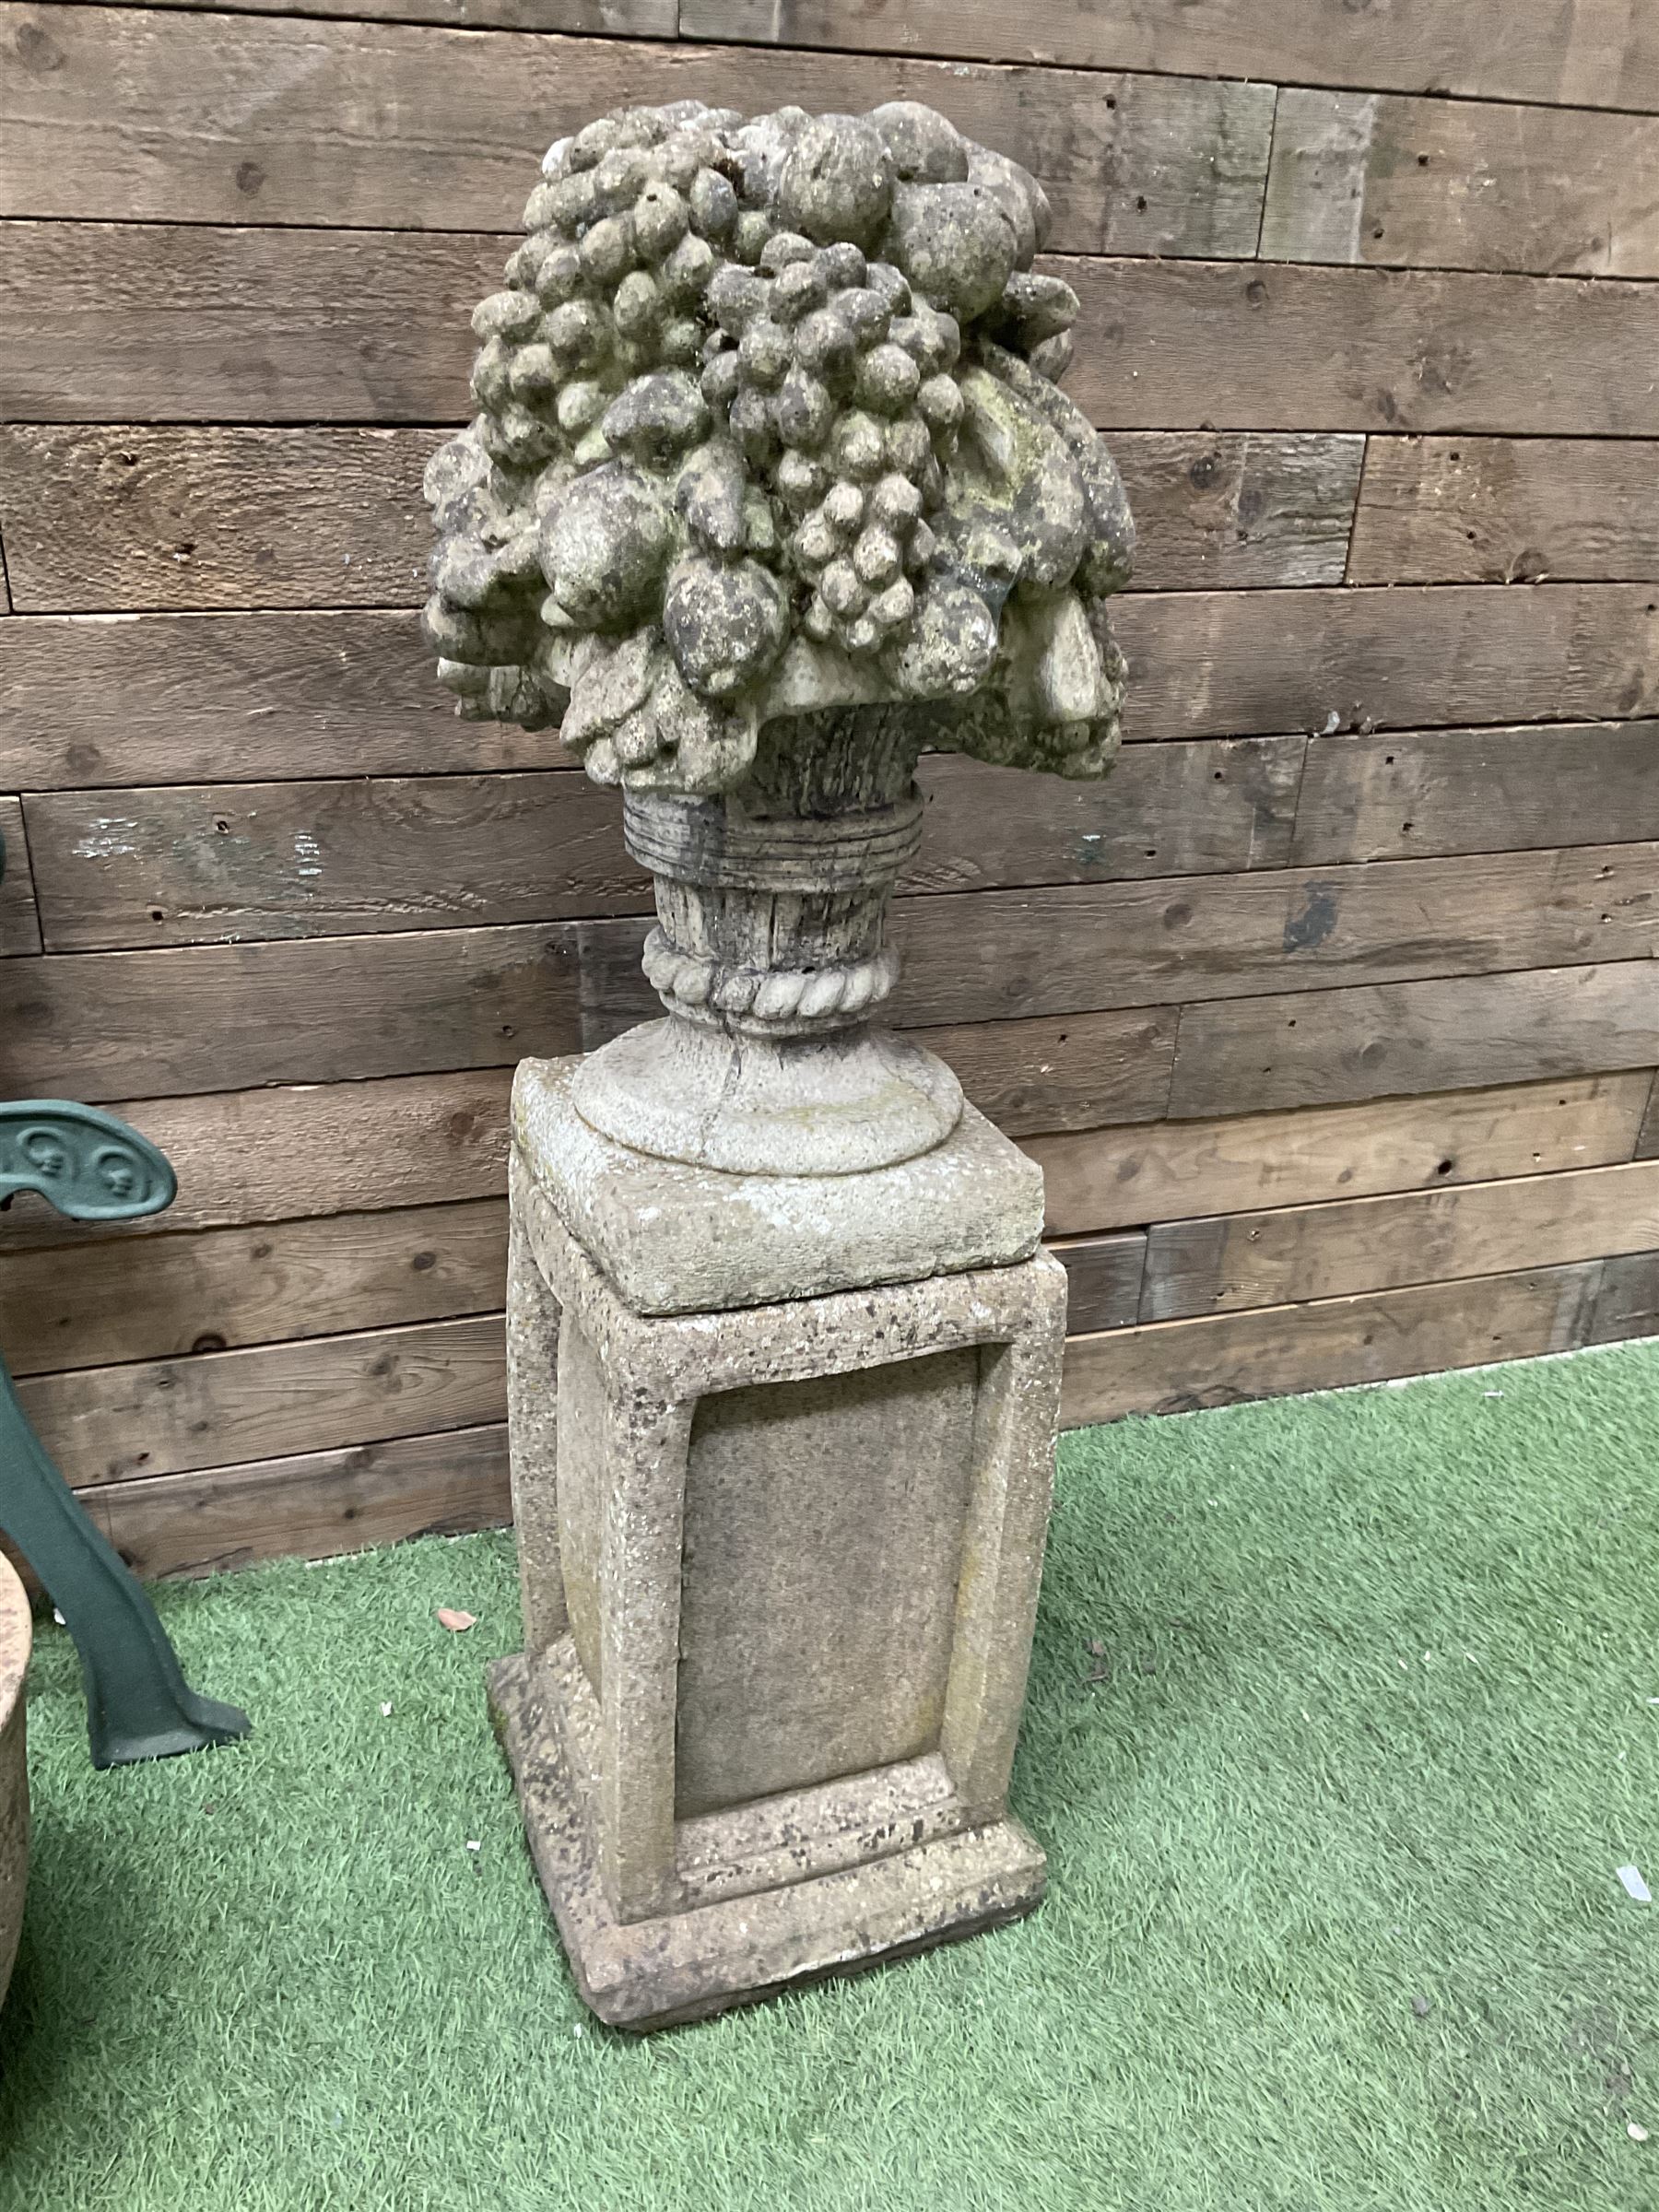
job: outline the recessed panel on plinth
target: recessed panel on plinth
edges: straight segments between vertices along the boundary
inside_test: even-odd
[[[561,1220],[542,1163],[514,1160],[513,1396],[558,1399],[553,1455],[515,1459],[515,1502],[538,1595],[532,1648],[497,1669],[491,1693],[520,1783],[533,1852],[588,2001],[617,2025],[656,2026],[1014,1916],[1041,1894],[1042,1853],[1006,1813],[1048,1504],[1065,1277],[1052,1259],[714,1313],[643,1316],[625,1306]]]

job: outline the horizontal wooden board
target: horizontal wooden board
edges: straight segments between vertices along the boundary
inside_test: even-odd
[[[412,612],[331,612],[18,618],[0,626],[0,770],[14,784],[41,789],[399,772],[484,772],[570,764],[555,734],[457,719]]]
[[[1066,1268],[1068,1281],[1067,1334],[1078,1335],[1131,1325],[1137,1320],[1147,1242],[1144,1233],[1078,1239],[1053,1243],[1049,1248]]]
[[[1068,391],[1103,429],[1154,429],[1204,421],[1221,430],[1244,429],[1644,437],[1659,436],[1659,384],[1650,367],[1659,348],[1659,291],[1651,284],[1488,274],[1120,259],[1052,264],[1074,282],[1083,301]]]
[[[1096,1125],[1105,1120],[1138,1121],[1161,1115],[1167,1101],[1177,1023],[1175,1008],[1144,1007],[1062,1017],[919,1029],[912,1033],[956,1071],[968,1099],[1009,1135]]]
[[[1637,1142],[1636,1152],[1640,1158],[1659,1157],[1659,1073],[1656,1072],[1650,1093],[1647,1109]]]
[[[1037,1135],[1023,1145],[1043,1169],[1049,1231],[1067,1235],[1270,1206],[1305,1206],[1317,1202],[1609,1165],[1630,1158],[1650,1085],[1645,1070],[1623,1074],[1329,1107]]]
[[[1659,415],[1644,368],[1659,341],[1654,299],[1643,285],[1493,276],[1062,256],[1045,263],[1074,285],[1084,305],[1068,392],[1107,429],[1227,429],[1655,435]],[[444,236],[326,229],[48,222],[0,225],[0,308],[9,337],[0,362],[0,418],[21,422],[446,422],[465,414],[471,357],[470,304],[496,285],[512,238],[473,232]]]
[[[1437,438],[1370,441],[1347,573],[1353,582],[1512,582],[1518,580],[1645,581],[1659,576],[1659,441],[1581,438],[1512,440]]]
[[[1113,605],[1112,626],[1130,660],[1128,734],[1141,738],[1295,730],[1310,733],[1558,720],[1570,722],[1659,713],[1659,592],[1653,585],[1560,584],[1523,588],[1483,586],[1125,596]]]
[[[1305,747],[1299,735],[1266,738],[1172,741],[1125,747],[1104,782],[1073,781],[994,768],[959,755],[924,756],[916,774],[927,806],[922,851],[900,886],[907,891],[943,891],[1274,868],[1288,862]]]
[[[511,1516],[505,1428],[493,1425],[169,1477],[130,1479],[82,1491],[83,1503],[135,1571],[146,1577],[224,1571],[286,1555],[324,1558],[372,1544],[504,1524]],[[1108,1345],[1077,1340],[1067,1348],[1066,1425],[1143,1410],[1186,1410],[1196,1389],[1251,1395],[1383,1378],[1392,1335],[1403,1373],[1454,1364],[1469,1345],[1439,1286],[1429,1292],[1396,1293],[1266,1315],[1255,1313],[1124,1333]],[[1556,1270],[1531,1288],[1500,1286],[1500,1336],[1517,1351],[1561,1349],[1590,1303],[1593,1270]],[[1606,1262],[1587,1339],[1656,1333],[1659,1277],[1651,1254]],[[1133,1347],[1133,1366],[1112,1356]]]
[[[6,530],[13,599],[20,613],[292,607],[418,606],[427,596],[432,522],[419,492],[424,465],[446,434],[438,430],[21,425],[0,429],[0,519]],[[1359,439],[1177,433],[1126,434],[1113,444],[1136,519],[1136,575],[1147,589],[1335,583],[1341,581],[1363,451]]]
[[[0,1082],[9,1093],[63,1093],[100,1102],[136,1092],[158,1096],[276,1083],[328,1082],[427,1070],[510,1065],[527,1053],[557,1053],[578,1046],[576,982],[565,924],[285,943],[21,959],[0,963]]]
[[[216,226],[0,222],[0,324],[8,334],[0,360],[0,419],[17,422],[335,421],[385,423],[445,421],[465,408],[475,346],[469,317],[479,298],[499,288],[512,236]]]
[[[65,1250],[9,1251],[0,1270],[0,1340],[14,1373],[24,1374],[177,1357],[500,1310],[504,1299],[506,1209],[500,1198],[76,1245]]]
[[[1060,1419],[1066,1429],[1137,1414],[1178,1413],[1303,1391],[1338,1387],[1562,1351],[1583,1341],[1601,1266],[1594,1261],[1516,1274],[1147,1325],[1070,1341],[1066,1350]]]
[[[504,1418],[504,1341],[500,1314],[135,1364],[39,1375],[18,1382],[18,1399],[65,1477],[76,1488],[492,1423]]]
[[[901,1025],[1003,1019],[1296,991],[1326,993],[1344,983],[1651,958],[1659,945],[1659,844],[1649,843],[1225,876],[976,893],[964,899],[905,898],[893,902],[887,934],[903,960],[891,1013]],[[606,1030],[655,1014],[656,999],[639,970],[644,922],[621,918],[569,924],[578,939],[583,1015]]]
[[[113,1110],[160,1147],[176,1169],[179,1194],[167,1212],[121,1225],[71,1225],[37,1200],[20,1197],[0,1218],[0,1253],[12,1254],[43,1243],[110,1243],[243,1224],[502,1197],[506,1192],[508,1102],[512,1070],[499,1068],[113,1102]]]
[[[1659,1249],[1606,1259],[1586,1338],[1591,1343],[1606,1343],[1659,1335]]]
[[[410,772],[484,772],[570,764],[555,735],[455,719],[411,612],[359,611],[18,618],[0,625],[0,785],[34,790]],[[1591,719],[1659,713],[1659,596],[1651,585],[1559,585],[1521,590],[1492,586],[1124,594],[1113,604],[1112,625],[1132,664],[1127,735],[1132,741],[1288,732]]]
[[[1659,161],[1659,122],[1650,115],[1602,114],[1438,99],[1413,99],[1288,87],[1279,91],[1260,253],[1268,259],[1641,277],[1659,276],[1659,213],[1649,182]]]
[[[41,951],[41,941],[22,809],[17,796],[0,796],[0,837],[3,841],[4,874],[0,878],[0,956]]]
[[[83,1502],[135,1569],[145,1577],[218,1571],[282,1556],[326,1557],[371,1544],[503,1524],[510,1517],[505,1428],[495,1425],[170,1477],[129,1479],[83,1491]],[[1405,1293],[1128,1332],[1097,1347],[1081,1338],[1067,1347],[1065,1424],[1135,1411],[1187,1409],[1196,1391],[1209,1389],[1224,1399],[1383,1378],[1392,1358],[1405,1373],[1456,1364],[1471,1349],[1441,1286]],[[1498,1347],[1475,1345],[1474,1359],[1559,1348],[1583,1324],[1594,1271],[1567,1268],[1499,1286]],[[1638,1257],[1606,1262],[1588,1340],[1603,1326],[1618,1335],[1653,1334],[1659,1272]],[[1132,1362],[1112,1355],[1132,1349]]]
[[[82,1500],[108,1538],[140,1576],[199,1575],[250,1566],[262,1559],[295,1556],[323,1558],[427,1535],[452,1535],[504,1524],[512,1518],[505,1425],[493,1424],[156,1478],[137,1478],[83,1491]]]
[[[981,895],[970,914],[941,901],[897,901],[891,935],[908,962],[895,1001],[910,1018],[965,1018],[1227,997],[1296,987],[1323,992],[1340,983],[1636,959],[1659,948],[1659,845],[1626,845],[1306,871]]]
[[[1659,108],[1659,30],[1631,0],[1571,0],[1568,7],[1516,7],[1498,0],[1398,0],[1384,9],[1359,8],[1350,0],[1184,0],[1179,7],[1147,6],[1143,0],[1042,0],[1016,11],[990,0],[681,0],[680,29],[687,37],[1058,61],[1099,66],[1250,76],[1304,83],[1453,92],[1590,106]]]
[[[113,1245],[200,1230],[504,1196],[510,1066],[479,1070],[115,1102],[114,1110],[162,1148],[176,1167],[180,1192],[171,1209],[120,1227],[69,1224],[40,1200],[23,1197],[0,1217],[0,1255],[16,1255],[44,1246]],[[1176,1031],[1172,1009],[1136,1009],[1059,1019],[936,1029],[919,1033],[958,1070],[971,1099],[1010,1133],[1135,1121],[1162,1112]]]
[[[431,519],[421,495],[421,472],[444,433],[372,429],[182,429],[132,425],[111,428],[65,426],[0,427],[0,507],[16,606],[26,613],[229,607],[418,606],[428,596]]]
[[[28,801],[48,888],[47,946],[58,950],[381,933],[650,910],[650,879],[622,846],[620,797],[572,770],[523,774],[291,782],[40,794]]]
[[[1301,862],[1348,862],[1415,854],[1466,853],[1659,836],[1659,721],[1320,737],[1310,742],[1297,806],[1293,857]]]
[[[1262,997],[1185,1007],[1182,1016],[1168,1112],[1182,1118],[1299,1107],[1653,1066],[1659,1059],[1659,971],[1646,959],[1618,964],[1549,969]]]
[[[219,1571],[284,1556],[324,1558],[368,1545],[504,1524],[511,1517],[505,1427],[493,1425],[169,1477],[129,1479],[84,1490],[82,1501],[124,1556],[145,1577]],[[1452,1364],[1467,1347],[1466,1333],[1451,1329],[1439,1286],[1428,1294],[1410,1292],[1293,1309],[1277,1318],[1256,1313],[1125,1333],[1111,1346],[1078,1339],[1067,1348],[1067,1426],[1129,1411],[1185,1410],[1195,1387],[1260,1395],[1349,1381],[1378,1381],[1390,1355],[1362,1339],[1378,1321],[1401,1342],[1404,1372]],[[1593,1271],[1558,1270],[1531,1296],[1503,1285],[1500,1318],[1504,1344],[1525,1349],[1567,1348],[1550,1340],[1574,1332],[1590,1302]],[[1659,1333],[1659,1270],[1652,1254],[1606,1262],[1586,1340]],[[1133,1371],[1112,1356],[1128,1344],[1135,1347]],[[1134,1405],[1123,1405],[1124,1386],[1141,1394]],[[1160,1357],[1171,1367],[1167,1385],[1156,1364]]]
[[[1148,1237],[1139,1318],[1148,1322],[1405,1287],[1416,1283],[1496,1274],[1645,1250],[1659,1245],[1659,1162],[1646,1161],[1426,1191],[1159,1224]]]
[[[0,216],[107,220],[482,230],[515,229],[548,143],[617,105],[694,97],[762,112],[789,102],[821,111],[862,110],[898,97],[921,100],[947,113],[970,135],[1018,159],[1041,177],[1055,210],[1054,245],[1075,251],[1248,256],[1254,252],[1274,109],[1272,86],[870,59],[841,53],[759,55],[679,45],[220,15],[206,36],[201,18],[115,7],[36,6],[9,0],[0,9],[0,47],[30,57],[0,79]]]
[[[116,1241],[202,1229],[494,1197],[505,1194],[510,1067],[114,1102],[114,1110],[160,1147],[176,1167],[180,1194],[168,1212],[121,1226]],[[1144,1008],[1065,1018],[930,1029],[916,1033],[957,1070],[971,1099],[1011,1134],[1132,1123],[1161,1114],[1167,1095],[1176,1025],[1173,1008]],[[76,1227],[30,1197],[0,1217],[0,1253],[112,1240],[110,1227]]]
[[[893,1003],[897,1018],[910,1022],[999,1018],[1300,990],[1324,992],[1346,982],[1555,966],[1651,957],[1659,945],[1659,844],[1636,844],[1336,868],[978,894],[969,901],[906,899],[895,901],[889,935],[905,962]],[[607,979],[630,924],[579,924],[586,1005],[592,947],[595,985]]]
[[[909,1032],[947,1062],[959,1077],[967,1098],[1007,1134],[1095,1126],[1106,1122],[1156,1118],[1166,1107],[1178,1014],[1173,1006],[1140,1006],[1050,1017],[912,1026]],[[583,982],[582,1049],[591,1052],[641,1019],[657,1017],[661,1006],[639,987],[636,927],[631,935],[605,929]]]
[[[1135,581],[1142,589],[1169,591],[1331,584],[1343,581],[1365,442],[1358,437],[1308,437],[1292,433],[1122,432],[1111,440],[1136,524]]]
[[[618,796],[571,771],[515,775],[171,787],[33,795],[27,806],[48,947],[70,950],[361,933],[650,911],[650,879],[624,850]],[[1276,865],[1288,857],[1303,739],[1181,742],[1134,748],[1104,783],[1022,777],[1015,794],[1010,772],[955,755],[925,758],[918,777],[928,804],[922,853],[905,881],[912,891],[1103,880]]]

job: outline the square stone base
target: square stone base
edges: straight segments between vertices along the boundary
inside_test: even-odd
[[[1065,1271],[1032,1244],[1041,1209],[1036,1173],[982,1121],[901,1169],[817,1180],[723,1176],[587,1142],[572,1124],[563,1069],[527,1065],[516,1090],[507,1331],[512,1479],[527,1653],[496,1670],[492,1693],[536,1863],[585,1998],[610,2024],[661,2026],[1013,1919],[1041,1896],[1044,1860],[1006,1810],[1049,1508],[1065,1299]]]
[[[581,1059],[521,1062],[513,1086],[512,1124],[517,1158],[619,1300],[637,1314],[708,1312],[1018,1264],[1037,1251],[1044,1220],[1041,1170],[970,1104],[952,1135],[926,1154],[881,1170],[831,1176],[740,1175],[660,1159],[630,1149],[593,1130],[577,1112],[571,1094]]]
[[[515,1779],[531,1852],[582,1998],[600,2019],[616,2028],[642,2032],[685,2022],[767,1997],[789,1985],[862,1970],[1014,1921],[1040,1902],[1045,1881],[1045,1855],[1017,1820],[1006,1817],[974,1829],[935,1834],[892,1855],[839,1865],[775,1888],[741,1890],[688,1908],[625,1923],[611,1909],[600,1872],[594,1803],[573,1740],[582,1733],[572,1653],[528,1654],[498,1662],[488,1679],[492,1716]],[[936,1804],[908,1815],[916,1831],[938,1817],[936,1776],[859,1777],[819,1796],[838,1797],[841,1824],[792,1849],[832,1861],[873,1841],[858,1812],[892,1815],[907,1781],[919,1806],[931,1793]]]

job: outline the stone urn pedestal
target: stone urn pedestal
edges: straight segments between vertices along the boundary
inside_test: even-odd
[[[764,770],[728,799],[629,799],[629,844],[658,875],[658,923],[645,961],[670,1012],[585,1060],[524,1063],[514,1088],[510,1314],[513,1480],[528,1649],[496,1669],[490,1688],[538,1867],[585,1999],[612,2024],[648,2029],[1018,1916],[1041,1895],[1044,1855],[1006,1806],[1041,1568],[1064,1327],[1065,1271],[1041,1252],[1041,1173],[970,1105],[943,1063],[870,1025],[894,973],[879,939],[885,898],[919,830],[912,744],[841,745],[863,717],[825,718],[805,759],[794,728],[786,790]]]
[[[438,532],[425,630],[462,714],[559,730],[593,779],[621,790],[628,846],[654,877],[657,916],[643,963],[666,1013],[583,1060],[525,1063],[513,1091],[509,1417],[527,1650],[494,1670],[492,1696],[538,1867],[585,1997],[606,2021],[649,2029],[1012,1918],[1041,1895],[1043,1855],[1006,1806],[1040,1576],[1058,1394],[1065,1277],[1040,1250],[1041,1174],[969,1105],[937,1057],[879,1026],[897,972],[882,917],[922,830],[914,769],[923,747],[954,748],[991,764],[1098,779],[1116,752],[1124,672],[1106,603],[1129,577],[1134,532],[1118,472],[1087,417],[1061,394],[1077,297],[1037,262],[1050,212],[1037,180],[916,101],[817,117],[792,104],[758,117],[687,100],[601,116],[548,148],[500,289],[476,309],[475,419],[433,456],[425,481]]]
[[[21,1581],[6,1559],[0,1556],[0,2001],[4,2000],[15,1958],[23,1914],[29,1853],[29,1811],[26,1750],[26,1677],[31,1647],[32,1629],[29,1601]]]

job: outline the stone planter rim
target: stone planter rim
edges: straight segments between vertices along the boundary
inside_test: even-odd
[[[26,1683],[32,1645],[32,1620],[28,1593],[9,1560],[0,1554],[0,2003],[9,1982],[23,1912],[29,1864],[29,1821],[26,1757],[24,1747]]]
[[[22,1582],[8,1559],[0,1553],[0,1731],[4,1730],[24,1695],[26,1678],[32,1648],[32,1618],[29,1597]]]

